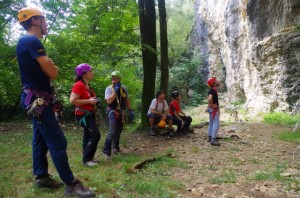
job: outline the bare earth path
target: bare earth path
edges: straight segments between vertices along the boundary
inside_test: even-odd
[[[179,134],[172,138],[163,135],[155,136],[150,136],[145,132],[134,133],[127,136],[129,152],[140,154],[162,153],[173,149],[174,157],[179,159],[188,163],[188,168],[176,169],[169,173],[175,179],[185,183],[186,189],[178,197],[268,197],[276,198],[287,197],[300,197],[300,193],[294,190],[299,188],[299,165],[293,159],[293,153],[298,145],[278,140],[273,136],[277,133],[285,131],[291,131],[291,128],[264,124],[260,122],[254,122],[244,123],[239,122],[230,124],[222,124],[219,131],[219,136],[224,138],[220,139],[221,147],[213,147],[206,141],[207,125],[196,129],[193,133],[181,135]],[[290,178],[295,178],[291,182]]]

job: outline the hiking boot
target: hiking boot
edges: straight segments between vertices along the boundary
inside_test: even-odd
[[[187,132],[192,133],[194,132],[194,128],[190,127],[191,128],[186,129]]]
[[[98,165],[99,161],[98,163],[92,160],[90,161],[84,162],[84,166],[85,165],[89,167],[92,167]]]
[[[111,159],[111,155],[109,155],[105,153],[103,153],[103,156],[105,160],[110,160]]]
[[[215,138],[211,140],[210,144],[213,146],[220,146],[221,145]]]
[[[211,142],[212,138],[211,136],[208,136],[207,142]]]
[[[64,194],[67,196],[74,196],[82,198],[86,198],[95,197],[96,195],[96,193],[84,187],[82,183],[78,180],[76,179],[73,183],[73,184],[66,186]]]
[[[151,136],[155,136],[156,134],[154,129],[152,127],[150,130],[150,134]]]
[[[167,130],[169,134],[168,138],[169,137],[173,137],[174,135],[174,129],[172,128],[168,128],[168,130]]]
[[[36,187],[40,187],[52,189],[55,189],[63,186],[63,183],[57,181],[49,177],[44,177],[42,178],[36,179],[35,184]]]

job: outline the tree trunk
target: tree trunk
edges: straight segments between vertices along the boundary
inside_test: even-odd
[[[138,0],[139,14],[140,24],[141,44],[142,50],[143,68],[144,76],[143,87],[142,100],[141,123],[141,127],[149,126],[148,118],[146,117],[148,109],[152,99],[154,98],[155,86],[156,68],[157,60],[156,49],[156,21],[155,8],[155,4],[154,0]]]
[[[166,11],[165,4],[165,0],[158,0],[159,15],[160,27],[160,40],[161,60],[161,73],[160,90],[165,90],[166,94],[168,94],[169,76],[169,71],[168,52],[168,47],[167,28]]]

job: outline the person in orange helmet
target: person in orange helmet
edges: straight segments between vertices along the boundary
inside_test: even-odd
[[[65,136],[55,117],[53,110],[54,93],[51,85],[51,81],[55,80],[58,74],[58,68],[51,59],[47,56],[46,51],[41,41],[42,37],[47,34],[47,26],[44,15],[38,9],[30,7],[25,7],[19,11],[18,15],[19,23],[28,33],[20,38],[17,45],[16,50],[23,90],[21,94],[21,103],[23,108],[31,118],[33,127],[32,143],[33,173],[35,177],[35,185],[38,187],[48,188],[52,189],[61,187],[62,183],[50,177],[48,167],[47,153],[49,152],[56,169],[62,181],[66,184],[65,195],[69,196],[88,197],[92,197],[96,196],[95,192],[85,188],[79,180],[74,177],[69,165],[67,153],[67,141]],[[38,102],[37,108],[31,108]]]
[[[208,93],[208,106],[207,111],[209,114],[209,118],[208,137],[208,143],[209,141],[212,146],[220,146],[220,144],[217,140],[216,138],[220,123],[219,118],[220,120],[220,113],[218,95],[217,88],[220,84],[215,77],[214,78],[210,78],[207,80],[207,84],[210,88],[209,92]]]

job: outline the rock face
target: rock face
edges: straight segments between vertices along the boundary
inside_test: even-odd
[[[201,54],[204,58],[204,63],[201,67],[200,71],[204,77],[216,76],[223,81],[228,92],[228,99],[233,102],[239,100],[246,102],[247,108],[259,112],[280,111],[295,112],[299,113],[300,109],[300,0],[282,0],[278,1],[270,0],[196,0],[195,4],[196,12],[196,20],[194,29],[191,34],[191,47],[194,48],[200,46]]]

